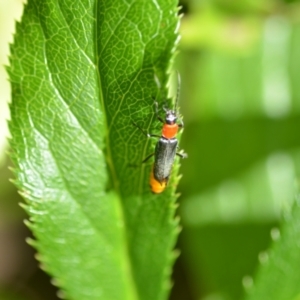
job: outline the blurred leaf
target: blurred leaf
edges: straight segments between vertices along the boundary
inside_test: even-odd
[[[260,24],[249,24],[249,31],[243,31],[249,39],[251,30],[258,33],[250,44],[245,43],[243,49],[231,44],[235,34],[239,35],[242,23],[236,22],[236,28],[229,35],[216,29],[223,20],[244,20],[250,16],[241,18],[221,9],[214,14],[213,8],[209,13],[198,11],[212,23],[201,27],[205,22],[198,17],[194,19],[195,23],[185,23],[192,28],[184,28],[198,34],[192,37],[194,44],[183,44],[179,64],[182,76],[183,90],[181,104],[186,126],[182,146],[189,155],[189,159],[183,162],[183,178],[180,185],[180,191],[182,195],[181,214],[184,227],[180,242],[189,284],[194,292],[196,299],[241,299],[243,291],[242,282],[246,286],[252,279],[258,259],[264,260],[264,252],[258,254],[269,246],[271,228],[278,225],[283,208],[289,210],[294,190],[294,178],[300,174],[299,137],[298,130],[300,125],[299,112],[299,33],[299,9],[294,12],[293,19],[286,14],[279,14],[285,10],[279,7],[277,13],[269,16],[254,15],[250,17],[264,22]],[[207,42],[205,33],[214,43]],[[201,36],[202,40],[195,40]]]
[[[205,9],[191,15],[186,16],[183,20],[180,31],[182,32],[182,38],[181,47],[187,49],[198,49],[201,47],[211,48],[217,50],[221,50],[239,55],[248,53],[256,44],[258,39],[261,34],[262,18],[258,16],[241,17],[237,16],[233,17],[217,11],[213,9]]]
[[[282,118],[300,113],[300,105],[298,99],[300,95],[299,85],[297,80],[299,72],[300,24],[291,22],[288,18],[275,16],[267,19],[262,27],[255,43],[251,43],[244,51],[227,53],[220,47],[213,51],[207,49],[200,52],[202,45],[198,43],[198,50],[189,48],[181,48],[184,50],[180,56],[182,64],[181,71],[183,79],[188,75],[188,79],[183,86],[183,99],[187,99],[194,104],[185,108],[184,114],[190,119],[208,119],[221,118],[229,120],[235,120],[239,118],[259,116],[275,118]],[[211,34],[211,38],[220,41],[218,36]]]
[[[194,122],[186,125],[186,129],[182,143],[184,148],[189,154],[189,159],[183,162],[183,172],[185,175],[182,180],[180,185],[184,191],[185,197],[198,194],[204,191],[244,172],[269,155],[274,153],[290,151],[299,147],[298,130],[300,123],[299,117],[295,117],[297,116],[284,119],[265,119],[261,118],[245,119],[234,121],[226,121],[218,120],[207,122]],[[251,188],[255,189],[254,184]]]
[[[300,175],[300,149],[294,153],[275,153],[269,156],[264,160],[256,164],[242,173],[231,178],[227,178],[218,185],[205,191],[199,195],[195,195],[185,200],[181,208],[181,214],[183,219],[183,223],[187,226],[194,226],[215,223],[219,224],[225,223],[268,222],[272,222],[280,220],[281,212],[290,208],[294,185],[294,178]]]
[[[245,0],[241,1],[221,0],[184,0],[181,2],[188,2],[191,8],[192,12],[207,8],[217,10],[215,11],[220,11],[227,14],[236,14],[234,15],[243,14],[251,14],[265,12],[269,12],[272,8],[276,7],[277,1],[269,0]]]
[[[180,207],[180,212],[184,229],[181,239],[182,255],[190,275],[189,281],[194,283],[195,294],[202,295],[216,293],[223,299],[240,299],[242,295],[242,279],[246,276],[253,276],[259,252],[267,248],[269,241],[269,232],[279,221],[282,208],[288,209],[293,195],[294,178],[300,175],[300,153],[299,148],[292,150],[297,144],[296,134],[292,132],[298,128],[292,120],[256,122],[256,126],[244,126],[248,122],[233,122],[229,124],[223,121],[211,131],[206,129],[211,128],[212,124],[202,124],[202,130],[188,142],[199,141],[202,146],[197,152],[190,144],[184,146],[190,154],[189,159],[184,162],[183,169],[184,175],[181,187],[184,198]],[[264,153],[268,156],[259,158]],[[189,133],[188,126],[185,133]]]
[[[221,11],[226,12],[230,14],[244,14],[259,13],[268,11],[277,4],[276,1],[268,0],[249,0],[239,1],[217,0],[213,0],[211,1],[206,1],[210,5]],[[200,0],[198,0],[191,0],[196,2]]]
[[[281,226],[281,230],[273,231],[273,237],[274,241],[270,251],[266,252],[263,259],[257,275],[255,278],[253,288],[249,289],[249,293],[246,299],[265,300],[271,299],[274,300],[295,300],[299,299],[300,293],[300,289],[299,285],[300,275],[298,267],[300,263],[300,253],[299,249],[300,231],[300,216],[299,195],[290,214],[286,214],[284,222]]]
[[[245,277],[254,274],[258,258],[258,253],[269,246],[270,238],[270,230],[277,224],[273,223],[264,224],[262,223],[242,223],[238,225],[228,223],[226,224],[209,224],[205,226],[196,226],[190,227],[184,226],[183,233],[180,239],[181,245],[183,245],[182,254],[180,259],[184,261],[187,272],[187,279],[195,295],[194,299],[218,299],[226,300],[230,299],[234,300],[241,299],[244,292],[242,282]]]
[[[27,201],[26,209],[30,216],[30,225],[38,241],[32,243],[38,250],[42,267],[55,277],[55,284],[62,288],[68,299],[166,299],[169,287],[167,280],[174,257],[171,252],[177,235],[177,221],[173,220],[175,199],[174,192],[177,179],[173,176],[168,189],[164,194],[157,196],[150,193],[148,185],[150,166],[132,167],[153,150],[153,146],[132,124],[133,120],[148,131],[155,119],[153,108],[153,99],[158,93],[154,75],[158,77],[163,87],[167,80],[166,73],[177,36],[176,1],[138,2],[111,1],[29,0],[22,21],[18,26],[14,44],[11,49],[11,66],[9,70],[12,86],[13,99],[11,109],[12,157],[16,166],[17,183]],[[164,88],[159,95],[159,103],[165,103],[164,98],[167,92]]]

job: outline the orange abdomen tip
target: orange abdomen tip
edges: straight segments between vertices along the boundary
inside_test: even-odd
[[[150,177],[150,181],[151,191],[156,194],[162,193],[165,189],[167,184],[167,182],[165,181],[161,183],[157,181],[154,177],[153,171],[152,169]]]
[[[171,124],[164,124],[163,127],[162,132],[162,136],[168,139],[174,138],[177,135],[178,131],[178,124],[174,123],[176,124],[169,125]]]

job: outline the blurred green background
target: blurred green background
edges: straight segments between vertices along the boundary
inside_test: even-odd
[[[181,40],[175,68],[180,72],[182,79],[180,107],[184,117],[185,127],[180,146],[189,154],[189,158],[182,161],[181,173],[184,174],[179,185],[180,199],[179,213],[183,229],[178,242],[181,255],[175,265],[173,277],[174,285],[170,300],[236,300],[243,299],[244,292],[250,287],[257,268],[266,258],[266,250],[270,244],[281,233],[278,229],[281,217],[289,209],[299,182],[300,164],[300,5],[299,1],[251,0],[181,0],[182,9]],[[15,188],[9,181],[13,176],[8,169],[10,163],[6,155],[7,147],[5,141],[7,135],[6,122],[8,115],[7,103],[10,97],[9,86],[4,68],[0,68],[0,299],[57,300],[55,288],[50,284],[50,279],[38,267],[33,257],[35,252],[23,242],[30,234],[23,224],[25,214],[18,205],[21,200]],[[22,9],[22,0],[0,0],[0,65],[7,64],[8,42],[12,42],[12,33],[14,29],[14,20],[20,17]]]

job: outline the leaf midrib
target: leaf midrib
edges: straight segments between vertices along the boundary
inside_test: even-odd
[[[104,98],[102,86],[102,82],[99,67],[99,58],[101,54],[109,40],[112,36],[112,33],[102,49],[100,54],[99,52],[98,45],[98,25],[99,21],[98,16],[98,0],[96,0],[95,7],[95,35],[94,39],[95,43],[96,74],[98,79],[99,97],[100,104],[102,108],[104,121],[103,122],[105,129],[106,151],[105,155],[107,164],[112,178],[114,188],[116,192],[119,202],[119,216],[122,218],[124,225],[123,235],[124,249],[125,250],[123,256],[125,259],[126,265],[125,263],[126,268],[129,273],[127,278],[130,277],[127,281],[131,286],[132,295],[131,299],[136,300],[140,299],[137,286],[136,286],[134,278],[135,278],[134,273],[132,269],[132,262],[129,249],[130,249],[128,242],[129,240],[127,229],[127,222],[125,214],[124,205],[122,199],[114,164],[112,158],[111,147],[107,114],[106,106],[104,102]],[[130,4],[126,13],[127,14],[130,8]],[[122,18],[117,25],[118,26],[121,22]]]

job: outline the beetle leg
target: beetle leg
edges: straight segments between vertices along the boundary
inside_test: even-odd
[[[182,120],[180,120],[180,123],[178,125],[179,129],[182,129],[184,126],[184,124]]]
[[[177,152],[176,155],[183,159],[183,158],[187,158],[188,157],[187,153],[181,152]]]
[[[152,156],[154,156],[155,153],[152,153],[146,157],[142,162],[143,163],[147,162]]]
[[[145,136],[150,137],[155,137],[159,138],[162,137],[156,134],[150,134],[144,131],[141,127],[136,124],[137,123],[132,122],[132,124],[138,128]]]
[[[158,104],[155,100],[154,104],[155,106],[155,111],[157,119],[161,122],[164,123],[164,120],[159,116],[158,111]]]

